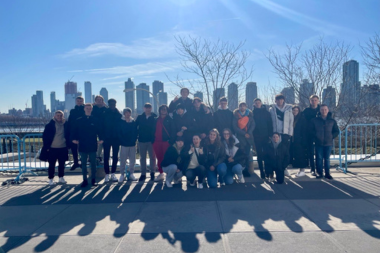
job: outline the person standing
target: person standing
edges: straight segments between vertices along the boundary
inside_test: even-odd
[[[224,129],[229,129],[233,131],[233,121],[234,117],[233,113],[228,107],[228,101],[226,97],[221,97],[219,101],[219,105],[218,110],[214,113],[213,117],[214,121],[214,125],[220,133],[222,133]]]
[[[75,102],[76,100],[76,104],[75,108],[70,110],[70,113],[68,119],[68,123],[69,127],[68,132],[68,140],[72,140],[71,136],[70,136],[75,127],[76,120],[81,117],[85,115],[84,108],[84,98],[80,96],[77,96]],[[74,170],[77,168],[82,166],[79,164],[78,153],[78,146],[70,141],[68,141],[67,145],[71,150],[74,162],[70,170]]]
[[[95,95],[95,101],[93,105],[92,115],[91,113],[91,115],[98,119],[98,120],[103,126],[102,119],[103,121],[103,116],[107,108],[106,104],[104,103],[104,99],[101,95],[97,95],[96,97]],[[98,147],[96,155],[99,162],[100,164],[102,161],[102,156],[103,144],[99,144]]]
[[[270,114],[272,119],[273,131],[281,134],[281,143],[286,146],[289,151],[290,145],[290,140],[293,134],[293,129],[294,117],[292,111],[292,105],[286,104],[285,101],[285,97],[283,94],[275,95],[275,103],[269,109]],[[284,170],[285,176],[291,177],[287,169]],[[288,164],[291,163],[289,159]]]
[[[76,122],[75,127],[72,138],[72,142],[78,145],[78,149],[81,157],[82,170],[83,180],[81,187],[85,187],[88,185],[87,172],[87,161],[89,158],[91,169],[91,182],[92,186],[97,186],[96,179],[96,153],[98,145],[99,144],[103,143],[102,129],[99,120],[93,116],[91,116],[93,106],[89,103],[84,106],[85,115],[77,119]]]
[[[115,99],[111,98],[108,101],[109,108],[106,109],[103,115],[103,124],[104,140],[103,144],[104,152],[104,164],[105,178],[105,182],[109,182],[110,178],[109,177],[110,172],[109,168],[110,166],[109,162],[111,150],[112,147],[112,160],[111,181],[117,182],[118,180],[115,175],[115,173],[117,168],[119,148],[120,148],[120,142],[118,134],[121,120],[122,116],[118,109],[116,107],[116,103],[117,103]]]
[[[156,123],[155,118],[158,116],[154,113],[152,113],[152,106],[149,102],[144,105],[144,112],[136,118],[136,124],[138,132],[138,143],[140,158],[141,171],[141,175],[138,181],[145,181],[146,177],[146,173],[147,167],[146,163],[147,153],[148,153],[150,161],[149,166],[150,164],[150,174],[152,182],[155,178],[155,173],[156,159],[155,154],[153,148],[153,144],[155,141],[155,130]]]
[[[194,130],[194,121],[191,117],[191,115],[187,112],[183,104],[178,104],[177,107],[176,112],[173,116],[173,119],[175,128],[176,136],[179,136],[184,138],[185,146],[187,148],[189,147],[192,141]]]
[[[332,118],[332,114],[330,113],[327,105],[323,104],[320,107],[320,115],[319,115],[311,120],[311,133],[314,138],[316,147],[316,153],[317,159],[316,163],[317,173],[317,178],[323,178],[323,165],[325,170],[325,179],[333,179],[330,173],[330,157],[332,149],[333,144],[333,140],[339,135],[339,129],[336,121]]]
[[[306,175],[304,171],[308,164],[308,153],[307,149],[308,141],[308,124],[301,111],[299,106],[293,106],[292,110],[294,117],[294,126],[293,135],[291,139],[290,154],[291,163],[294,168],[300,168],[299,172],[297,173],[297,177],[301,177]]]
[[[310,106],[309,107],[304,109],[303,114],[310,128],[310,123],[312,119],[317,117],[320,113],[320,107],[319,102],[320,104],[319,97],[316,95],[312,95],[309,100],[310,104]],[[308,141],[308,149],[309,165],[311,170],[310,173],[314,176],[316,176],[315,171],[315,145],[313,136],[312,136],[310,132],[307,136],[308,138],[307,143]]]
[[[55,112],[53,119],[46,125],[42,137],[43,141],[43,145],[40,156],[40,160],[44,161],[48,161],[49,165],[48,170],[49,185],[55,185],[54,177],[55,171],[55,166],[58,159],[58,169],[59,183],[65,184],[66,182],[64,178],[65,163],[68,159],[68,152],[66,140],[68,140],[67,136],[68,124],[64,118],[64,113],[60,110]]]
[[[263,105],[261,99],[257,98],[252,102],[254,103],[253,112],[253,117],[255,124],[255,128],[253,131],[254,142],[256,149],[257,158],[258,164],[260,171],[260,175],[261,179],[265,179],[265,175],[263,163],[264,153],[264,146],[269,142],[271,137],[273,133],[273,127],[271,115]]]
[[[131,117],[132,111],[129,107],[123,110],[124,118],[120,123],[119,134],[119,138],[121,146],[120,155],[120,172],[121,174],[119,179],[119,183],[123,182],[126,177],[131,181],[137,181],[134,175],[134,170],[136,158],[136,150],[137,132],[137,128],[135,120]],[[127,171],[126,164],[126,159],[129,159],[129,177]]]
[[[200,98],[196,97],[195,97],[193,101],[193,106],[191,111],[190,112],[192,118],[194,122],[194,133],[199,134],[202,140],[205,139],[210,130],[213,128],[213,119],[212,114],[207,106],[203,103],[202,103]]]
[[[174,180],[175,184],[180,184],[182,181],[183,172],[182,174],[184,159],[186,155],[186,150],[184,147],[184,141],[182,137],[177,137],[176,141],[175,141],[174,145],[170,146],[165,153],[164,158],[162,162],[162,166],[163,170],[166,174],[166,179],[165,181],[168,188],[172,188],[172,180],[173,182]]]
[[[267,175],[269,182],[274,182],[274,171],[276,174],[276,179],[277,183],[282,184],[284,181],[284,172],[289,163],[289,153],[288,144],[283,143],[281,140],[281,135],[275,132],[272,136],[271,141],[264,148],[264,155],[265,171]]]
[[[169,109],[167,105],[161,105],[159,108],[159,116],[155,120],[155,137],[153,145],[154,152],[157,159],[157,166],[160,174],[154,181],[160,181],[164,180],[164,176],[162,166],[161,164],[164,158],[165,153],[171,144],[173,144],[176,136],[174,124],[173,120],[168,114],[168,109]]]
[[[187,88],[181,88],[180,92],[181,96],[181,97],[176,96],[173,101],[169,104],[169,113],[173,113],[173,116],[176,112],[177,106],[178,104],[182,104],[184,108],[187,112],[190,112],[192,108],[193,104],[193,100],[188,97],[189,95],[189,89]]]

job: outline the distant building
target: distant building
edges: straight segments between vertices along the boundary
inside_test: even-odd
[[[336,107],[336,89],[331,86],[326,87],[328,88],[323,89],[322,96],[322,103],[325,104],[329,107],[330,111],[335,111]]]
[[[53,90],[50,94],[50,109],[52,113],[56,111],[56,94]]]
[[[93,103],[94,101],[92,99],[92,86],[91,82],[87,81],[84,84],[85,101],[85,103]]]
[[[67,118],[69,115],[70,110],[75,108],[76,102],[76,97],[81,96],[82,96],[82,93],[80,92],[73,94],[66,94],[65,97],[64,107],[66,112],[67,112]]]
[[[233,111],[234,110],[238,108],[238,85],[234,83],[231,83],[228,87],[228,103],[229,109]]]
[[[135,89],[135,85],[131,78],[128,78],[128,81],[125,82],[125,90],[131,90],[127,92],[125,92],[125,106],[131,108],[134,113],[135,111],[135,92],[137,92],[133,89]]]
[[[95,102],[95,95],[92,95],[92,101]]]
[[[378,84],[373,84],[375,85],[366,85],[362,86],[362,92],[361,90],[362,97],[360,100],[361,109],[364,110],[368,109],[372,111],[374,109],[379,109],[380,107],[380,88]]]
[[[197,91],[194,95],[194,97],[197,97],[201,99],[202,102],[203,100],[203,93],[199,91]]]
[[[109,105],[108,104],[108,98],[109,100],[108,95],[108,90],[104,87],[102,87],[99,93],[104,99],[105,104]]]
[[[248,82],[246,86],[246,93],[245,91],[246,99],[247,106],[251,111],[253,108],[253,100],[258,97],[257,92],[257,86],[256,82]]]
[[[356,60],[351,60],[343,63],[343,81],[341,85],[341,89],[340,100],[339,102],[343,108],[352,109],[359,105],[358,104],[360,100],[360,94],[361,90],[360,87],[361,85],[359,81],[359,64]]]
[[[225,89],[223,88],[218,88],[213,91],[213,103],[214,111],[216,111],[218,109],[219,99],[224,96],[225,96]]]
[[[168,105],[168,99],[167,92],[159,92],[157,95],[158,103],[159,101],[158,107],[162,105]]]
[[[68,94],[76,94],[77,92],[77,84],[78,83],[69,81],[65,83],[65,95]]]
[[[315,94],[314,88],[314,84],[309,82],[308,79],[304,79],[300,85],[298,97],[299,101],[299,106],[303,109],[309,106],[310,102],[309,101],[310,96],[314,94]]]
[[[141,114],[143,111],[144,104],[150,102],[150,98],[149,87],[146,83],[140,83],[136,88],[136,110],[137,114]],[[144,91],[145,90],[147,91]]]
[[[39,90],[37,90],[35,95],[32,96],[32,106],[33,116],[36,117],[41,117],[45,115],[46,113],[46,107],[43,102],[43,91]]]
[[[285,102],[288,104],[295,104],[295,91],[293,87],[285,87],[281,92],[285,97]]]
[[[155,112],[158,113],[158,108],[156,98],[157,100],[158,98],[156,97],[159,92],[164,92],[164,83],[160,81],[155,80],[152,84],[152,91],[156,99],[154,99],[153,100],[153,104],[152,104],[154,113]]]

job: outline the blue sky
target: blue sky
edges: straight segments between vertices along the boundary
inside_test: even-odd
[[[213,40],[218,38],[236,43],[242,40],[247,40],[244,49],[252,52],[248,65],[253,64],[255,70],[251,79],[258,84],[259,94],[263,94],[268,83],[277,84],[278,81],[263,53],[270,47],[281,50],[287,42],[298,43],[304,42],[305,47],[312,45],[321,35],[327,40],[343,40],[354,47],[350,57],[361,62],[359,43],[363,43],[379,29],[380,19],[380,0],[245,0],[117,0],[103,1],[87,0],[79,1],[75,0],[57,1],[44,0],[24,1],[13,0],[0,2],[0,78],[1,94],[0,112],[2,113],[13,107],[24,110],[26,102],[30,108],[32,94],[37,90],[44,90],[44,103],[50,108],[49,93],[56,90],[57,99],[64,100],[64,83],[74,75],[73,81],[77,82],[79,90],[84,91],[84,81],[92,81],[93,93],[97,94],[102,87],[107,87],[110,96],[120,100],[118,107],[123,108],[124,102],[123,86],[128,77],[132,77],[136,85],[145,81],[149,86],[155,80],[164,81],[166,91],[176,91],[177,88],[169,84],[165,74],[173,78],[178,75],[183,79],[192,78],[189,74],[182,72],[175,49],[174,35],[187,35],[200,36]]]

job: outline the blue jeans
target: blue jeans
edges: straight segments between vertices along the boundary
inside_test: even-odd
[[[236,173],[237,176],[241,176],[242,175],[243,167],[241,164],[237,164],[230,168],[228,169],[226,174],[224,178],[224,181],[226,184],[227,185],[233,184],[233,177]]]
[[[216,188],[217,186],[217,177],[219,174],[219,181],[220,183],[224,182],[224,179],[227,173],[227,167],[225,163],[220,163],[222,164],[217,165],[214,171],[212,171],[208,169],[207,172],[207,178],[208,184],[210,188]]]
[[[88,157],[90,161],[91,171],[91,178],[94,179],[96,178],[96,152],[80,152],[81,160],[82,173],[83,177],[83,181],[87,181],[87,159]]]
[[[203,183],[204,178],[206,169],[205,168],[205,167],[200,165],[200,166],[197,167],[193,169],[187,169],[185,172],[185,176],[186,176],[188,181],[192,184],[195,182],[196,177],[198,177],[198,183]]]
[[[321,176],[323,176],[323,162],[324,160],[325,175],[330,175],[330,157],[332,149],[332,146],[317,146],[315,147],[316,151],[316,157],[317,157],[316,161],[316,165],[317,173]]]

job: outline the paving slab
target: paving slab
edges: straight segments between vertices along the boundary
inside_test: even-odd
[[[369,253],[378,253],[380,250],[380,230],[371,230],[369,231],[335,231],[328,234],[332,238],[345,248],[346,252],[355,253],[360,253],[364,252]]]
[[[130,224],[133,220],[141,207],[142,203],[116,203],[112,204],[99,204],[77,205],[72,205],[40,228],[33,234],[38,235],[45,235],[49,236],[60,235],[78,235],[82,236],[92,234],[103,234],[114,235],[118,237],[122,236],[127,233]]]
[[[162,252],[170,253],[183,252],[203,252],[207,253],[214,252],[224,252],[223,242],[220,233],[173,233],[144,233],[140,235],[131,234],[127,234],[116,251],[116,253],[127,252],[137,252],[141,253]]]
[[[6,237],[0,236],[0,253],[9,252],[10,250],[15,248],[21,245],[25,242],[25,238],[20,236]]]
[[[68,205],[59,205],[51,206],[45,205],[47,206],[0,206],[0,215],[1,219],[0,226],[0,236],[30,236],[33,232],[39,228],[44,224],[70,206]]]
[[[359,199],[353,199],[349,200],[345,199],[339,200],[294,200],[293,202],[303,210],[313,221],[320,228],[324,231],[345,230],[375,230],[380,229],[380,216],[379,207],[365,200]]]
[[[368,198],[370,199],[365,199],[368,201],[380,207],[380,198]]]
[[[222,228],[218,213],[217,207],[215,202],[198,201],[194,202],[146,202],[137,216],[135,221],[131,226],[129,233],[162,233],[170,231],[175,232],[222,232]]]
[[[319,228],[313,223],[298,209],[289,201],[285,200],[276,200],[264,201],[236,201],[232,202],[228,201],[218,201],[223,224],[224,232],[247,232],[288,231],[300,232],[309,231],[319,231]]]

